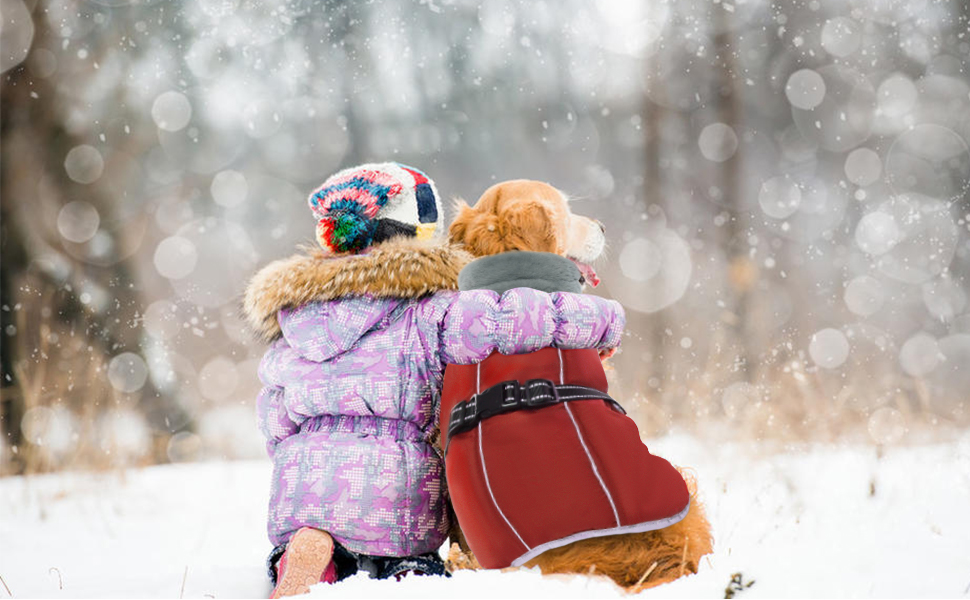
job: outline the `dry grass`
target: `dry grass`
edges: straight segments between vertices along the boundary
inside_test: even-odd
[[[661,352],[664,372],[650,383],[634,376],[645,369],[639,359],[645,340],[626,342],[610,375],[611,388],[648,439],[674,431],[696,433],[715,441],[744,440],[762,442],[767,446],[807,442],[847,442],[882,445],[940,440],[962,433],[970,424],[966,393],[936,380],[914,378],[902,371],[894,352],[851,354],[842,368],[829,370],[815,366],[805,352],[796,350],[788,340],[772,343],[756,364],[745,365],[737,360],[742,351],[728,327],[714,325],[701,348],[684,349],[667,339]],[[880,419],[888,413],[892,419]]]
[[[149,457],[119,457],[114,451],[113,441],[101,425],[101,418],[112,410],[122,408],[134,409],[138,399],[118,392],[110,385],[107,376],[108,357],[101,352],[80,324],[69,323],[55,317],[58,308],[57,289],[29,277],[18,286],[23,300],[16,308],[17,341],[16,358],[13,368],[17,385],[5,388],[3,399],[6,417],[2,422],[4,438],[19,440],[14,447],[6,449],[11,458],[0,464],[0,475],[35,474],[68,469],[103,470],[151,462]],[[61,433],[56,440],[39,436],[32,439],[22,429],[26,419],[38,414],[41,420],[53,414],[43,409],[51,409],[61,421]]]

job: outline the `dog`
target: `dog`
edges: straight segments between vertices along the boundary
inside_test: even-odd
[[[596,220],[574,214],[565,195],[549,184],[527,180],[515,180],[497,184],[487,189],[473,207],[458,200],[457,215],[449,229],[449,238],[474,256],[486,257],[514,251],[551,253],[572,260],[581,275],[581,281],[593,287],[600,282],[590,263],[601,255],[606,245],[604,226]],[[686,574],[697,572],[701,558],[713,550],[711,529],[698,495],[696,479],[687,472],[679,471],[687,486],[690,501],[686,516],[671,525],[655,530],[582,539],[548,550],[526,562],[525,566],[538,566],[544,574],[563,573],[605,575],[622,587],[634,592],[674,580]],[[450,554],[450,564],[455,568],[477,568],[478,564],[458,530]],[[613,352],[601,353],[603,361]]]
[[[571,213],[566,196],[549,184],[528,180],[513,180],[494,185],[485,191],[473,208],[459,200],[457,204],[458,214],[448,229],[451,242],[460,244],[474,256],[481,257],[516,250],[546,252],[566,257],[574,262],[588,283],[595,287],[600,282],[590,263],[599,257],[606,246],[605,229],[601,222]]]

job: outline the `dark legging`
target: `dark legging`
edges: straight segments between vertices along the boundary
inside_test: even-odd
[[[385,557],[354,553],[348,550],[335,541],[332,561],[335,563],[338,581],[354,575],[359,571],[367,572],[371,579],[384,579],[401,576],[410,571],[428,575],[447,575],[444,564],[437,552],[431,552],[417,556],[399,557]],[[268,558],[269,575],[275,587],[277,577],[276,566],[285,551],[286,544],[275,547]]]

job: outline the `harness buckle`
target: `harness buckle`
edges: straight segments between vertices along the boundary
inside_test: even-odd
[[[463,410],[464,415],[463,417],[463,421],[471,421],[477,418],[477,410],[478,396],[476,393],[470,400],[465,403]]]
[[[500,409],[509,409],[517,405],[521,400],[521,395],[522,388],[517,380],[511,380],[502,383],[502,401],[500,405]]]
[[[527,381],[523,387],[522,400],[523,404],[528,407],[535,407],[558,403],[560,402],[558,390],[556,386],[552,381],[545,379],[533,379]]]

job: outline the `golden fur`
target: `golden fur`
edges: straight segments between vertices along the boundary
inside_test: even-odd
[[[473,208],[459,201],[458,215],[449,230],[450,240],[461,244],[473,255],[482,256],[515,250],[551,252],[585,261],[595,259],[602,250],[602,241],[595,238],[599,223],[572,214],[562,193],[545,183],[521,180],[496,184],[487,190]],[[701,558],[712,551],[711,529],[698,495],[695,477],[685,474],[690,492],[690,510],[681,522],[660,530],[641,533],[609,536],[584,540],[546,552],[529,562],[527,566],[539,566],[543,573],[572,573],[605,575],[629,591],[638,591],[674,580],[685,574],[696,573]],[[452,537],[461,543],[452,545],[448,561],[451,568],[479,568],[477,562],[467,549],[460,531],[455,531]]]
[[[472,259],[466,252],[452,245],[443,245],[411,238],[398,237],[374,246],[367,253],[334,255],[315,248],[269,264],[255,275],[246,290],[243,303],[243,311],[250,326],[262,340],[271,341],[281,334],[276,314],[282,309],[301,305],[311,301],[321,301],[367,294],[377,297],[420,297],[439,290],[457,289],[458,272]]]
[[[600,255],[605,241],[600,225],[591,219],[572,214],[566,198],[559,190],[545,183],[526,180],[515,180],[494,185],[484,192],[473,208],[462,201],[457,202],[458,214],[449,229],[449,237],[453,242],[462,244],[474,256],[486,256],[514,250],[527,250],[552,253],[589,263]]]

